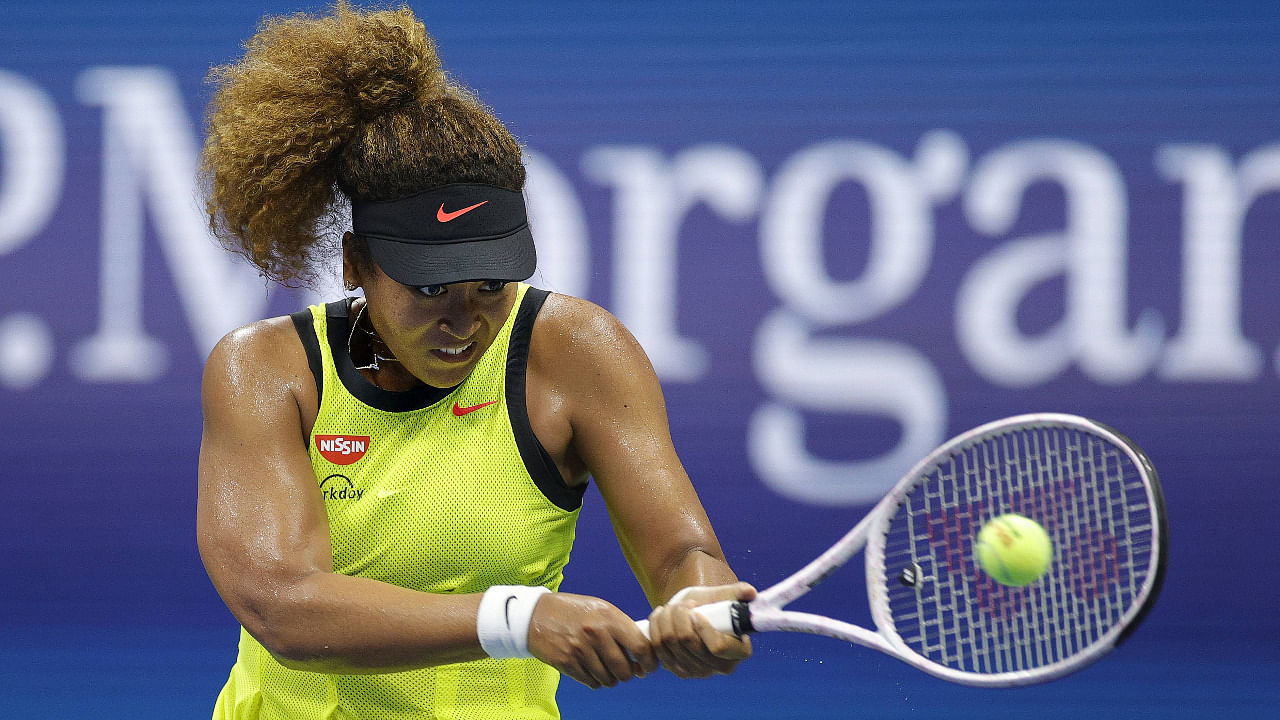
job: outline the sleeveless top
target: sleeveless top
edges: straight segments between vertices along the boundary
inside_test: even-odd
[[[293,315],[320,393],[319,411],[309,441],[310,457],[328,515],[334,572],[374,579],[429,593],[478,593],[499,584],[559,587],[572,545],[583,489],[568,487],[531,429],[525,403],[525,375],[531,330],[547,293],[521,283],[513,309],[492,345],[460,386],[442,389],[423,385],[406,392],[389,392],[372,385],[355,369],[348,352],[350,299],[311,308]],[[286,669],[242,628],[237,661],[215,707],[214,720],[333,718],[503,720],[556,718],[557,671],[535,659],[481,660],[402,672],[362,675],[327,674]]]

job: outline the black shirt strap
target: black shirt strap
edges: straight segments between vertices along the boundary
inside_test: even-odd
[[[506,396],[509,418],[519,450],[527,470],[541,492],[555,505],[568,512],[581,507],[586,486],[572,487],[566,483],[551,457],[534,433],[528,416],[526,396],[526,376],[530,343],[535,320],[550,291],[530,288],[525,295],[516,317],[508,350],[506,386]]]

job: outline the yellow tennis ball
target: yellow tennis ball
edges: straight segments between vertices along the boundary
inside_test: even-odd
[[[975,556],[980,567],[997,582],[1010,586],[1025,586],[1034,582],[1046,572],[1052,562],[1053,548],[1051,539],[1042,526],[1027,517],[1012,513],[999,516],[987,522],[980,530],[975,547]]]

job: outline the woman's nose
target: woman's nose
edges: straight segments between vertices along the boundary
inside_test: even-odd
[[[451,300],[443,309],[440,321],[441,327],[449,334],[460,339],[470,339],[480,327],[481,319],[476,304],[471,301],[469,289],[463,286],[464,292],[453,293]]]

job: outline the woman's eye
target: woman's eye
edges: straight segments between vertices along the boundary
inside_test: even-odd
[[[504,289],[508,283],[505,281],[499,281],[493,280],[484,282],[480,286],[480,290],[487,292],[498,292]]]
[[[441,295],[446,291],[446,285],[429,285],[420,287],[418,289],[422,294],[429,297],[433,297]]]

